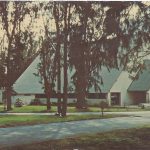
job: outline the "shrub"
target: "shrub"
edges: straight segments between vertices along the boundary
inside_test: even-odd
[[[22,100],[18,98],[17,100],[16,98],[15,107],[22,107],[24,104]]]

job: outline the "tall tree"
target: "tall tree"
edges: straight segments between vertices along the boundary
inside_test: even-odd
[[[60,10],[60,6],[59,2],[49,2],[47,3],[40,3],[40,8],[39,12],[42,13],[42,17],[44,25],[44,33],[45,31],[44,39],[42,43],[41,50],[41,56],[40,74],[43,80],[44,84],[45,94],[47,98],[47,109],[49,109],[50,99],[50,98],[53,94],[54,88],[54,85],[56,90],[56,86],[57,88],[58,89],[54,92],[57,92],[58,98],[58,112],[60,116],[62,111],[61,98],[61,53],[61,37],[62,27],[61,29],[62,21],[62,13]],[[54,20],[55,22],[51,24],[51,21]],[[50,65],[49,63],[50,61]]]
[[[5,56],[5,52],[2,51],[0,54],[0,89],[5,87],[6,81],[6,77],[5,70],[6,72],[5,65],[5,58],[6,60]]]
[[[137,64],[138,59],[137,58],[150,53],[144,53],[148,50],[144,50],[144,47],[148,46],[149,40],[148,39],[149,24],[148,20],[149,16],[149,7],[141,2],[75,2],[76,16],[80,16],[77,18],[79,19],[78,24],[75,24],[72,29],[72,36],[70,52],[70,62],[75,66],[76,72],[74,76],[77,93],[77,107],[81,108],[84,106],[87,88],[93,84],[98,83],[100,87],[100,83],[103,83],[101,75],[100,76],[102,66],[106,66],[109,70],[112,68],[119,68],[122,64],[125,68],[128,63],[134,63],[130,69],[134,69]],[[99,90],[100,92],[100,88],[96,86]],[[93,80],[94,75],[96,78]],[[132,11],[136,11],[136,14]]]
[[[134,43],[138,43],[138,48],[141,41],[139,35],[141,32],[140,26],[147,27],[142,31],[145,31],[144,38],[147,39],[148,35],[146,33],[146,29],[148,32],[148,28],[146,24],[147,19],[149,16],[148,12],[148,8],[141,2],[76,2],[68,2],[62,3],[58,2],[54,4],[53,14],[55,19],[56,29],[56,48],[58,52],[56,58],[59,58],[59,53],[61,42],[63,43],[64,47],[64,52],[63,56],[64,62],[64,93],[63,110],[66,110],[67,84],[67,70],[68,66],[67,61],[67,54],[69,51],[69,61],[75,68],[76,72],[73,77],[76,88],[77,96],[77,107],[81,108],[85,106],[85,101],[88,91],[89,87],[94,85],[96,89],[100,91],[100,85],[103,84],[101,73],[101,67],[106,66],[109,70],[112,68],[118,68],[121,63],[127,62],[132,59],[131,54],[136,53],[133,50],[133,46],[132,43],[134,38]],[[140,10],[140,13],[138,10],[136,17],[132,17],[132,8],[136,9],[137,6]],[[57,67],[60,68],[60,64],[59,59],[57,59]],[[60,81],[60,72],[58,68],[58,81]],[[133,27],[136,22],[138,30]],[[144,24],[141,24],[141,19],[144,18]],[[58,82],[58,92],[60,88],[60,82]],[[134,31],[136,32],[136,37]],[[62,42],[62,37],[64,37]],[[62,14],[62,17],[59,15]],[[68,39],[70,40],[68,43]],[[134,49],[136,49],[135,45]]]
[[[54,50],[52,44],[51,39],[48,33],[47,27],[45,25],[45,37],[43,41],[42,39],[42,42],[40,56],[41,63],[39,65],[39,74],[41,77],[41,79],[44,84],[44,92],[47,99],[47,111],[50,111],[51,107],[51,104],[50,99],[54,93],[55,81],[56,73],[54,69],[54,62],[55,48]]]
[[[67,75],[68,77],[67,71],[68,67],[67,64],[68,66],[67,58],[68,60],[67,54],[68,56],[68,36],[70,20],[70,9],[71,5],[67,2],[62,2],[64,3],[58,2],[50,2],[45,6],[45,10],[49,10],[50,13],[52,9],[53,11],[53,17],[55,21],[55,28],[54,30],[56,33],[53,39],[53,44],[56,50],[54,59],[53,64],[54,62],[54,67],[57,71],[57,86],[58,104],[58,113],[62,115],[62,116],[66,116],[67,102],[67,98],[68,82]],[[63,102],[61,102],[61,68],[63,65],[64,78],[63,97]],[[61,54],[62,46],[63,47],[63,51]],[[63,63],[63,64],[61,67],[61,63]],[[48,27],[51,28],[51,26]],[[62,57],[62,61],[61,59]],[[49,7],[50,6],[52,7]]]
[[[55,18],[56,32],[56,51],[55,64],[57,67],[57,93],[58,97],[57,108],[58,114],[61,115],[62,111],[61,95],[61,42],[62,44],[61,37],[61,28],[62,20],[61,22],[62,16],[62,14],[60,10],[60,3],[58,2],[54,2],[53,10],[54,20]]]
[[[17,28],[17,23],[23,19],[24,15],[24,5],[20,5],[20,3],[16,2],[11,2],[13,3],[7,2],[2,2],[0,3],[1,9],[0,7],[1,18],[4,30],[6,31],[7,39],[8,43],[7,48],[7,83],[6,87],[7,99],[7,110],[10,110],[11,108],[11,61],[10,63],[11,57],[11,53],[14,36]],[[10,14],[9,11],[10,7],[12,7],[13,7],[14,11]],[[11,18],[9,21],[9,14],[10,16],[11,14]],[[12,6],[11,5],[12,3]]]
[[[126,69],[130,72],[135,71],[140,67],[140,64],[145,56],[149,54],[149,42],[150,44],[149,38],[150,24],[149,20],[150,16],[149,9],[150,11],[150,4],[147,5],[146,3],[142,2],[113,2],[107,3],[103,3],[104,8],[105,7],[109,7],[106,13],[106,17],[104,23],[105,33],[103,36],[107,44],[104,45],[104,41],[103,44],[104,50],[108,52],[111,56],[110,62],[115,62],[112,59],[119,62]]]
[[[12,85],[14,81],[14,77],[16,76],[16,72],[12,71],[12,70],[14,66],[16,71],[19,70],[17,66],[19,66],[20,63],[17,62],[20,61],[18,62],[24,61],[20,58],[23,58],[23,54],[22,50],[25,49],[25,45],[22,40],[21,36],[22,29],[25,29],[23,24],[22,24],[25,19],[26,15],[29,14],[30,10],[28,7],[29,2],[14,2],[2,1],[4,2],[0,2],[0,8],[1,20],[4,33],[6,35],[4,44],[6,55],[7,55],[6,60],[7,71],[6,76],[6,82],[7,80],[5,87],[6,91],[7,103],[7,110],[10,110],[11,108],[11,99]]]
[[[99,5],[92,2],[81,2],[79,3],[75,2],[75,8],[76,16],[78,16],[79,20],[72,28],[71,38],[70,43],[70,63],[74,66],[76,71],[73,77],[76,89],[77,97],[77,108],[82,108],[86,106],[86,102],[85,99],[87,95],[89,86],[91,87],[94,84],[97,90],[98,86],[96,85],[100,84],[99,80],[100,76],[99,74],[98,63],[100,67],[101,66],[101,59],[98,59],[99,61],[96,62],[95,55],[97,55],[98,54],[97,49],[94,48],[96,38],[95,27],[96,29],[94,22],[96,21],[95,19],[97,16],[96,8],[95,10],[94,7],[95,5],[97,9],[98,7],[101,14],[101,11]],[[102,17],[98,19],[102,21],[103,17]]]
[[[68,40],[70,27],[71,11],[71,3],[67,2],[64,3],[62,3],[63,9],[63,17],[64,25],[63,32],[64,36],[63,43],[64,49],[63,47],[64,57],[63,55],[64,62],[63,67],[64,65],[64,84],[63,91],[64,95],[63,99],[62,112],[62,116],[64,116],[65,118],[67,110],[67,106],[68,90],[68,72],[67,74],[68,68]]]

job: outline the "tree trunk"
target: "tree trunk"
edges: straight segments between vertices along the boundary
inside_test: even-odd
[[[57,111],[59,115],[59,117],[62,113],[62,106],[61,97],[61,93],[58,93],[58,97],[57,106]]]
[[[104,116],[104,109],[101,109],[102,117]]]
[[[76,107],[78,109],[82,109],[86,108],[86,103],[85,96],[81,93],[82,94],[78,93]]]
[[[67,61],[67,43],[68,45],[67,40],[68,35],[67,31],[68,33],[67,28],[67,6],[68,8],[67,2],[64,9],[64,26],[65,24],[64,29],[64,87],[63,91],[64,91],[63,103],[62,107],[63,105],[62,110],[62,116],[64,117],[66,116],[67,108],[67,100],[68,94],[67,92],[68,88],[67,90],[68,85],[68,81],[67,68],[68,68]]]
[[[85,49],[84,45],[81,44],[80,49],[81,47],[81,51],[80,53],[81,55],[80,58],[81,56],[80,60],[79,65],[76,66],[77,74],[76,90],[77,92],[77,103],[76,107],[79,109],[85,108],[86,106],[86,100],[85,102],[86,96],[86,85],[87,87],[86,80],[87,80],[86,77],[85,62],[85,55],[84,57],[85,53]]]
[[[60,34],[60,24],[59,26],[60,21],[60,17],[59,12],[60,14],[59,10],[60,12],[60,7],[59,3],[54,2],[54,6],[53,11],[56,27],[56,39],[57,39],[56,43],[57,41],[56,46],[56,61],[55,61],[57,68],[57,92],[58,96],[57,105],[57,111],[60,116],[62,111],[61,100],[61,71],[60,58],[61,60],[60,54],[61,56],[60,51],[61,47]]]
[[[51,93],[51,89],[50,85],[48,81],[48,77],[46,75],[46,56],[44,55],[46,55],[45,51],[42,51],[43,63],[43,75],[44,83],[45,93],[47,100],[47,111],[50,111],[51,107],[50,101]]]
[[[50,98],[47,98],[47,110],[48,112],[52,109],[51,108]]]
[[[57,84],[58,88],[58,92],[57,95],[58,93],[57,107],[57,111],[59,115],[60,115],[62,111],[61,100],[61,74],[59,66],[60,68],[60,62],[59,60],[58,69],[58,74],[57,78],[58,82]]]
[[[10,53],[11,49],[12,37],[9,41],[8,51],[7,62],[7,79],[6,92],[7,104],[7,108],[8,112],[10,110],[12,110],[11,103],[11,83],[12,85],[11,81],[12,83],[11,78],[11,73],[10,58]]]
[[[62,115],[63,117],[66,116],[67,108],[67,99],[68,95],[67,92],[68,82],[67,67],[67,42],[65,39],[64,48],[64,90],[63,88],[64,91],[63,102]]]
[[[6,93],[7,103],[7,111],[12,110],[11,103],[11,87],[7,87],[6,91],[7,95]]]
[[[58,49],[58,61],[57,68],[58,72],[57,79],[57,89],[58,93],[56,94],[58,94],[57,107],[57,111],[60,116],[62,112],[61,98],[61,72],[60,59],[60,47],[59,45],[57,51]]]
[[[85,84],[84,86],[85,82],[84,84],[84,77],[83,79],[84,75],[82,74],[78,74],[77,81],[76,89],[77,91],[77,99],[76,108],[78,109],[82,109],[86,107],[86,100],[85,102],[86,95]]]
[[[60,59],[60,40],[58,40],[57,50],[58,52],[57,68],[58,72],[57,79],[57,86],[58,90],[57,88],[58,94],[58,101],[57,110],[60,115],[62,111],[61,104],[61,72]]]
[[[56,94],[58,94],[58,98],[57,103],[58,103],[57,108],[58,114],[61,114],[62,109],[61,106],[61,72],[60,57],[60,38],[58,34],[58,38],[56,50],[58,54],[57,65],[57,72],[58,70],[57,75],[57,89],[58,93]]]

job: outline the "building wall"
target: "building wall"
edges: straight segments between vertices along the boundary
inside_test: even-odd
[[[149,89],[146,93],[146,103],[150,103],[150,91]]]
[[[15,103],[18,98],[23,101],[25,105],[29,105],[31,101],[35,99],[35,95],[28,95],[30,96],[26,95],[15,95],[17,96],[12,96],[12,104],[16,104]],[[87,103],[90,105],[97,105],[102,101],[106,101],[106,99],[87,99]],[[76,103],[77,99],[76,101],[76,98],[68,98],[68,104],[72,103]],[[40,101],[44,104],[46,104],[46,98],[37,98],[41,100]],[[50,101],[53,102],[57,102],[57,98],[51,98]]]
[[[87,104],[92,105],[97,105],[98,106],[99,105],[101,101],[108,101],[105,99],[87,99]]]
[[[106,99],[87,99],[87,104],[92,105],[97,105],[102,101],[106,101]],[[75,98],[68,98],[67,104],[68,102],[68,104],[72,103],[76,103],[77,99]],[[39,98],[42,103],[45,104],[46,104],[46,98]],[[57,98],[51,98],[50,101],[53,102],[57,103]]]
[[[127,90],[129,86],[132,82],[132,81],[129,77],[129,73],[126,71],[122,71],[120,75],[110,90],[110,93],[113,92],[120,92],[121,96],[121,100],[120,104],[121,106],[133,104],[132,100],[127,91]],[[111,99],[110,94],[107,94],[110,96],[108,96],[109,104],[110,104]]]
[[[148,92],[147,90],[146,101],[148,103],[150,103],[150,89]]]
[[[75,103],[76,102],[76,98],[69,98],[68,101],[68,103]],[[46,104],[46,98],[37,98],[41,100],[40,101],[44,104]],[[51,98],[50,101],[53,102],[57,103],[57,98]]]
[[[35,95],[28,95],[30,96],[24,95],[15,95],[17,96],[12,96],[12,104],[16,104],[15,103],[18,98],[23,101],[25,105],[28,105],[32,102],[31,101],[35,99]],[[74,98],[69,98],[68,101],[68,103],[75,103],[76,101],[76,99]],[[44,104],[46,104],[47,100],[46,102],[46,98],[36,98],[38,99]],[[50,101],[53,102],[57,102],[57,98],[51,98]]]
[[[16,96],[12,96],[11,101],[12,99],[12,104],[14,104],[18,98],[23,101],[25,105],[26,105],[30,104],[31,100],[35,99],[35,95],[14,95]]]

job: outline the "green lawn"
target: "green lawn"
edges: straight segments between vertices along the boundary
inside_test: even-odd
[[[7,148],[9,149],[3,149],[6,150],[32,150],[72,150],[76,149],[81,150],[150,150],[150,127],[142,127],[144,128],[131,129],[127,129],[109,132],[105,133],[93,134],[87,134],[65,139],[59,140],[53,140],[25,145],[18,146]]]
[[[24,113],[32,113],[43,112],[47,112],[46,110],[46,106],[24,106],[22,107],[13,107],[13,110],[9,111],[9,112]],[[100,110],[100,108],[94,107],[89,107],[88,109],[80,110],[79,110],[74,107],[68,107],[68,112],[82,112],[80,111],[85,112],[99,112]],[[57,108],[56,106],[52,106],[51,112],[57,112]],[[4,109],[1,105],[0,110],[2,113],[4,110]]]
[[[3,116],[0,116],[0,127],[8,127],[13,126],[26,125],[39,124],[48,123],[61,122],[72,121],[83,120],[94,119],[98,119],[111,118],[124,116],[126,115],[104,115],[104,117],[103,117],[100,115],[68,115],[68,116],[64,118],[56,116],[49,116],[43,115],[45,116],[31,115],[7,115]]]
[[[8,112],[24,113],[33,113],[42,112],[46,112],[46,106],[24,106],[22,107],[13,107],[13,110]],[[117,107],[112,107],[107,109],[106,109],[103,111],[110,112],[118,112],[133,111],[141,111],[145,110],[149,111],[150,109],[133,108],[129,108]],[[100,110],[100,108],[96,107],[90,107],[87,109],[81,110],[77,109],[74,107],[68,107],[67,113],[68,112],[99,112]],[[51,112],[55,112],[57,111],[57,107],[56,106],[52,106]],[[4,110],[3,106],[1,104],[0,106],[0,112],[3,112]]]

